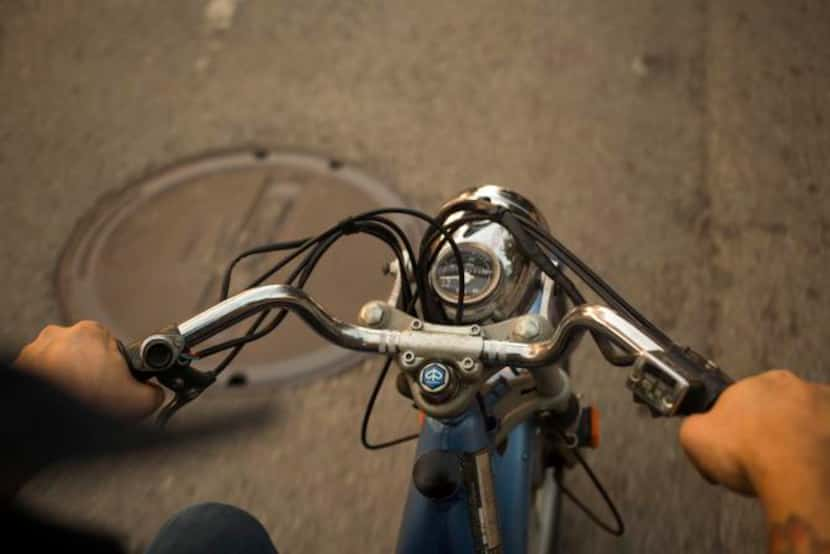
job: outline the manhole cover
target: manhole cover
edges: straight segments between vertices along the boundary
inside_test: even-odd
[[[218,301],[221,277],[227,263],[247,247],[313,235],[348,216],[377,207],[404,205],[400,197],[381,182],[344,163],[314,156],[258,151],[247,151],[201,159],[169,168],[104,199],[78,224],[65,249],[57,271],[58,296],[63,316],[67,321],[90,319],[101,321],[122,339],[133,340],[172,322],[182,321]],[[313,374],[329,373],[355,365],[361,355],[328,345],[295,317],[289,317],[276,332],[248,346],[222,377],[233,384],[295,379]],[[340,320],[355,321],[359,307],[370,298],[387,298],[392,281],[380,269],[391,256],[387,248],[371,237],[352,236],[342,239],[323,258],[305,289]],[[282,255],[259,256],[240,264],[234,274],[235,291],[248,284]],[[216,338],[222,340],[241,334],[246,323]],[[221,354],[203,362],[207,368],[221,359]]]

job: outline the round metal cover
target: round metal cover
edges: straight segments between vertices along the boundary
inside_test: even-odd
[[[315,156],[261,151],[246,151],[208,157],[174,166],[102,199],[76,227],[59,262],[56,280],[61,311],[66,322],[92,318],[109,327],[122,341],[134,340],[171,323],[180,322],[217,302],[224,267],[241,251],[257,245],[313,235],[351,215],[378,207],[403,205],[402,199],[383,183],[348,164]],[[295,379],[352,367],[362,355],[329,345],[295,317],[288,317],[282,326],[268,336],[247,346],[223,376],[224,381],[236,384]],[[305,289],[335,317],[354,322],[361,305],[370,299],[386,298],[393,282],[380,271],[392,253],[375,238],[357,235],[343,238],[322,258]],[[275,254],[253,257],[237,265],[230,293],[239,291],[286,254]],[[224,340],[243,333],[247,321],[212,340]],[[221,353],[199,363],[209,368],[221,359]],[[279,282],[288,274],[282,272],[268,282]]]

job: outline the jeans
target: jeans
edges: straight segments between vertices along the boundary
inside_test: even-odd
[[[250,514],[240,509],[229,505],[217,503],[205,503],[192,506],[178,513],[164,525],[145,554],[278,554],[262,524]]]

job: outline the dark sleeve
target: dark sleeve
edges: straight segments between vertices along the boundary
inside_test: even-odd
[[[123,553],[124,549],[117,538],[102,531],[69,526],[26,508],[13,500],[18,488],[40,469],[54,461],[104,449],[109,437],[117,432],[118,425],[101,417],[53,387],[12,367],[7,358],[0,359],[0,469],[0,491],[2,498],[0,517],[3,544],[12,547],[9,551],[46,552]],[[93,431],[87,434],[85,427]]]
[[[2,515],[3,539],[4,544],[12,547],[8,551],[43,552],[67,552],[113,554],[120,554],[126,552],[121,542],[114,536],[103,531],[63,525],[42,514],[38,514],[22,506],[15,504],[7,507],[6,512]]]

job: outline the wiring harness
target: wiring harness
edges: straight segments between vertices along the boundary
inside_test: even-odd
[[[241,253],[228,265],[222,280],[220,300],[226,300],[231,293],[233,270],[248,257],[283,252],[287,254],[243,289],[257,287],[296,261],[298,261],[283,282],[303,289],[322,256],[339,240],[347,235],[362,234],[372,236],[392,250],[399,268],[401,284],[398,307],[414,317],[433,322],[450,322],[443,304],[431,291],[428,281],[429,273],[439,254],[449,247],[454,255],[459,273],[458,297],[454,307],[454,323],[462,324],[464,316],[464,268],[462,256],[453,234],[465,225],[483,222],[498,223],[512,234],[520,251],[556,284],[572,306],[586,304],[585,297],[562,269],[567,268],[610,306],[637,323],[659,340],[670,341],[660,330],[620,296],[617,292],[538,223],[524,215],[482,200],[459,200],[448,205],[435,217],[410,208],[386,208],[365,212],[340,222],[314,237],[263,245]],[[271,333],[284,321],[288,312],[284,309],[264,311],[257,316],[242,336],[187,353],[195,362],[225,352],[224,358],[206,374],[211,382],[228,367],[246,345]],[[624,524],[616,507],[601,483],[579,452],[574,450],[575,457],[605,501],[615,520],[615,527],[603,522],[578,498],[560,483],[561,490],[598,525],[609,533],[620,536],[624,531]],[[419,435],[413,434],[377,443],[371,442],[368,437],[369,424],[376,401],[393,360],[388,355],[370,393],[361,423],[360,440],[366,449],[378,450],[413,440]],[[631,355],[620,351],[604,336],[593,332],[593,338],[603,356],[613,365],[630,366],[635,361]],[[393,215],[411,217],[428,224],[416,253],[404,230],[388,216]],[[199,392],[185,396],[176,396],[159,413],[159,422],[163,424],[180,408],[198,396]]]

